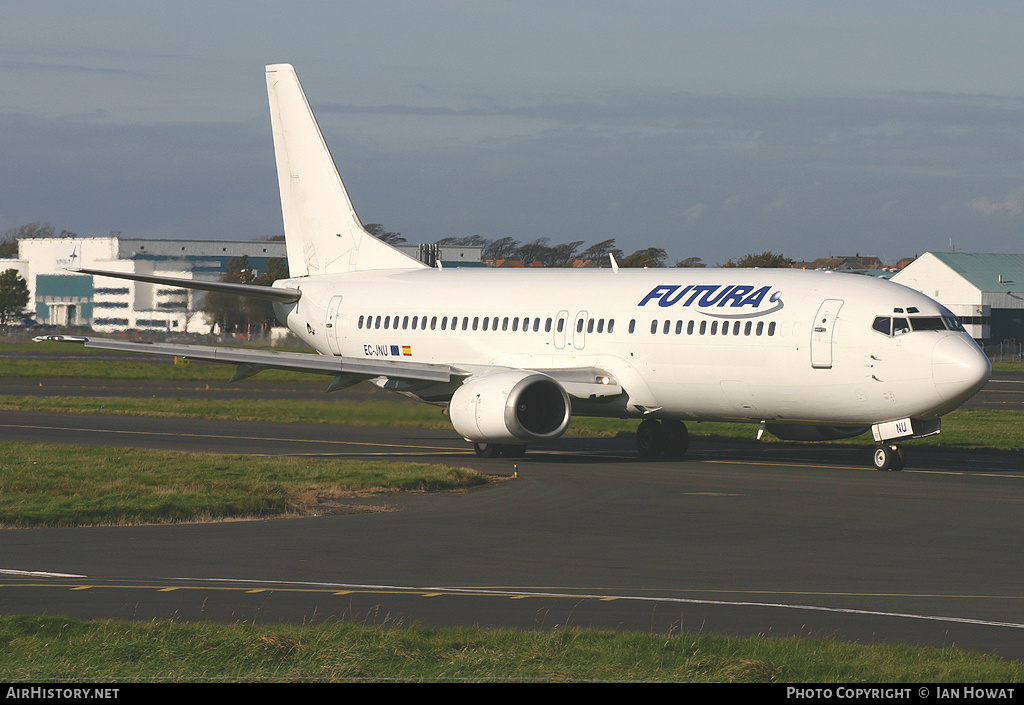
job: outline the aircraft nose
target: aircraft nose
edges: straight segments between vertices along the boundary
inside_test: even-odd
[[[961,335],[947,335],[937,342],[932,354],[932,365],[933,379],[937,392],[945,401],[962,402],[970,398],[986,384],[991,374],[991,364],[988,358],[974,342]]]

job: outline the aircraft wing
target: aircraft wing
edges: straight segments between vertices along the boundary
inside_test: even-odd
[[[328,375],[363,378],[367,379],[382,376],[419,381],[448,382],[457,374],[447,365],[414,363],[402,361],[377,362],[308,353],[296,353],[214,346],[134,342],[109,339],[95,339],[86,337],[53,335],[34,338],[38,342],[51,341],[80,343],[89,348],[172,356],[238,366],[230,381],[236,381],[252,375],[264,369],[277,369]]]
[[[137,342],[64,335],[49,335],[33,338],[37,342],[67,342],[78,343],[90,348],[180,357],[193,360],[236,365],[236,369],[229,381],[239,381],[266,369],[277,369],[334,376],[335,380],[327,391],[377,377],[414,382],[449,383],[463,378],[512,369],[508,367],[491,365],[476,365],[456,366],[444,364],[420,363],[398,360],[372,361],[308,353],[293,353],[254,349],[199,345]],[[562,385],[570,396],[586,399],[614,396],[623,393],[622,387],[606,370],[589,368],[537,369],[533,371],[548,375]]]

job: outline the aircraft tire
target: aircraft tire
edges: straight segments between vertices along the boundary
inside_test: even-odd
[[[497,457],[501,454],[502,446],[497,444],[478,443],[474,442],[473,445],[475,453],[479,458],[492,458]]]
[[[895,445],[883,444],[876,448],[873,455],[874,466],[880,471],[900,471],[904,469],[905,465],[905,451],[900,447]]]
[[[684,457],[687,453],[689,440],[687,427],[682,421],[672,419],[662,422],[663,438],[663,449],[666,457],[676,459]]]
[[[659,457],[664,449],[664,431],[661,422],[655,419],[645,419],[639,425],[636,434],[636,442],[639,455],[643,458],[651,459]]]

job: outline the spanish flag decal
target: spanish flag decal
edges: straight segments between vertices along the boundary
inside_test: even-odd
[[[402,355],[405,356],[412,356],[412,353],[411,346],[402,346]]]

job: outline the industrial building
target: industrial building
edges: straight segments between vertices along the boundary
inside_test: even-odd
[[[215,281],[225,274],[228,263],[232,258],[246,256],[250,267],[259,273],[271,258],[286,259],[284,240],[231,241],[135,239],[112,235],[103,237],[37,238],[19,240],[18,258],[0,259],[0,270],[16,269],[28,285],[30,296],[29,309],[36,323],[45,325],[89,327],[98,332],[115,332],[130,329],[148,331],[202,333],[214,332],[202,309],[203,293],[182,288],[79,274],[67,270],[80,267]],[[480,266],[480,247],[443,247],[419,245],[397,245],[398,249],[431,265],[440,260],[443,266]]]
[[[941,253],[927,252],[891,277],[892,281],[911,287],[937,300],[961,318],[966,330],[982,344],[989,345],[1011,340],[1024,341],[1024,255],[1007,254]]]

